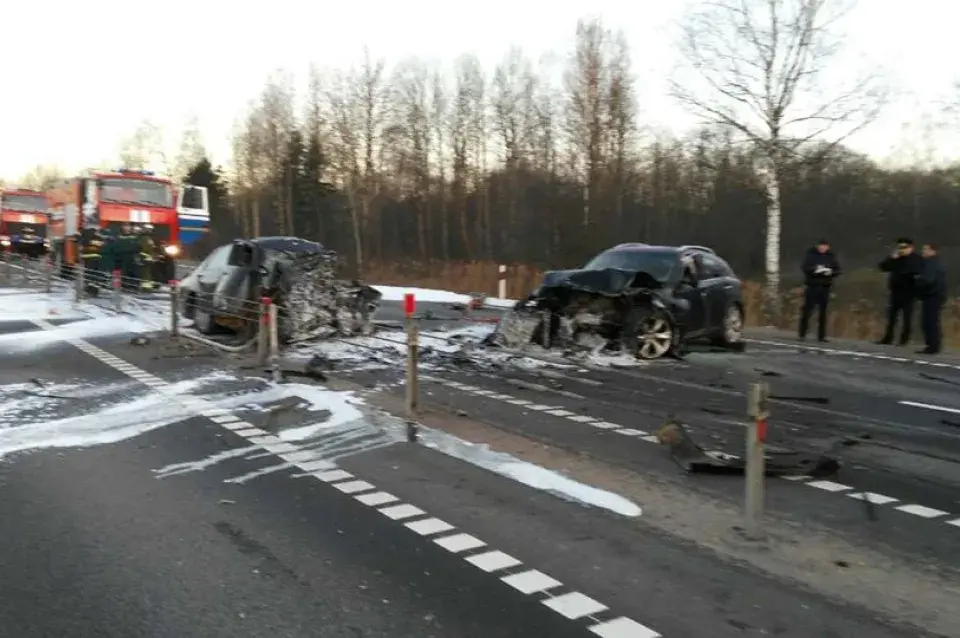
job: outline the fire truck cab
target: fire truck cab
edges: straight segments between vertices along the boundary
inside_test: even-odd
[[[44,193],[35,190],[0,188],[0,248],[5,252],[12,252],[34,257],[38,257],[45,253],[49,243],[47,238],[48,202]]]
[[[127,231],[145,235],[157,249],[156,260],[160,266],[156,278],[162,285],[175,278],[175,263],[186,243],[190,243],[209,226],[207,188],[189,185],[176,185],[169,179],[144,170],[118,169],[114,171],[90,171],[83,175],[66,180],[49,192],[51,248],[62,262],[63,272],[67,276],[78,263],[83,242],[95,234],[106,234],[115,237]]]

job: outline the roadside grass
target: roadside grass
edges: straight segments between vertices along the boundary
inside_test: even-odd
[[[886,291],[884,274],[875,269],[860,269],[846,273],[835,285],[831,301],[829,336],[837,338],[875,340],[881,336],[885,323]],[[498,264],[493,262],[435,262],[368,263],[364,269],[364,279],[378,284],[442,289],[462,293],[483,293],[495,296],[498,285]],[[543,271],[525,264],[510,264],[507,268],[507,298],[521,298],[538,285]],[[802,288],[799,281],[784,280],[782,316],[776,327],[793,331],[797,328],[802,301]],[[948,303],[942,315],[945,344],[949,347],[960,347],[960,298],[954,297]],[[762,283],[753,281],[744,281],[745,313],[750,326],[762,326]],[[918,344],[922,341],[917,307],[913,340]]]

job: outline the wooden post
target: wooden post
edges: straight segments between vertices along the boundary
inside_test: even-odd
[[[748,395],[748,413],[751,418],[747,428],[746,445],[745,498],[745,529],[748,537],[758,539],[763,537],[763,521],[765,477],[765,445],[767,429],[769,385],[765,382],[755,382],[750,385]]]

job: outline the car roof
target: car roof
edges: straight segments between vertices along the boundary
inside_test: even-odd
[[[714,250],[704,246],[692,245],[684,245],[680,246],[668,245],[654,245],[637,242],[623,243],[613,247],[603,252],[682,252],[695,251],[715,254]]]
[[[289,236],[266,236],[248,240],[257,245],[262,249],[286,252],[305,253],[314,253],[325,252],[328,250],[324,246],[316,242],[297,237]]]

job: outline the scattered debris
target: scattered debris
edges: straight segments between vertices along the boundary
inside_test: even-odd
[[[822,405],[826,405],[830,403],[830,399],[827,397],[792,396],[782,395],[770,395],[769,399],[775,400],[801,402],[814,403]]]
[[[151,343],[150,339],[147,336],[137,335],[130,339],[130,345],[137,346],[145,346]]]

